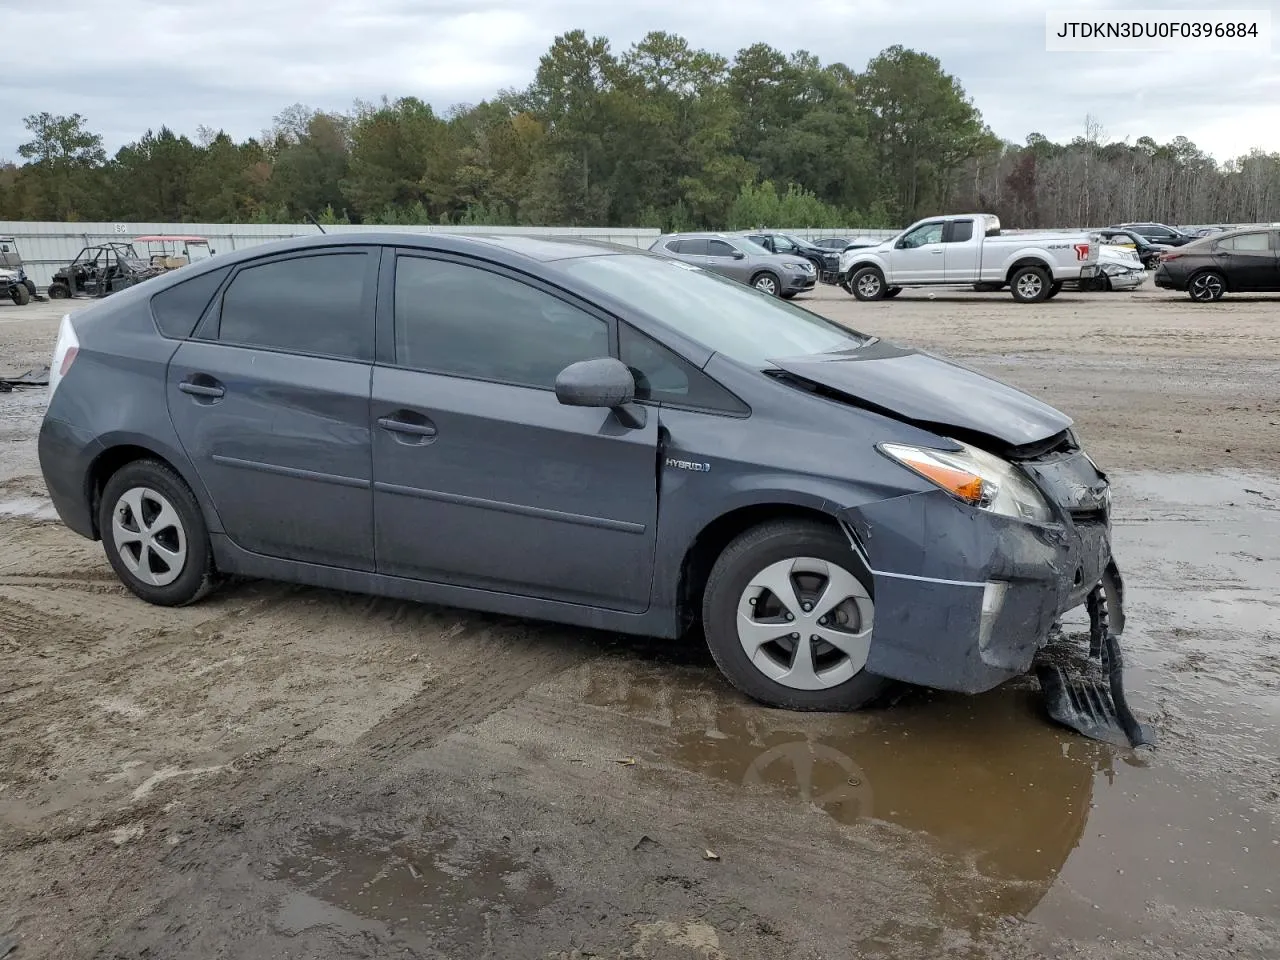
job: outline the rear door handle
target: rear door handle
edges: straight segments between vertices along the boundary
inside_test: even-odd
[[[193,396],[213,399],[222,398],[225,394],[225,388],[220,385],[205,384],[188,381],[179,383],[178,390]]]
[[[436,427],[431,423],[422,424],[414,423],[389,417],[378,418],[377,424],[387,431],[412,435],[422,437],[433,437],[437,435]]]

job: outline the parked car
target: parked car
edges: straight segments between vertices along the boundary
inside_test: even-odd
[[[856,237],[852,238],[846,237],[834,237],[815,241],[816,244],[843,252],[847,250],[876,246],[883,241],[878,238]]]
[[[1130,291],[1138,288],[1146,281],[1148,274],[1137,252],[1131,247],[1103,244],[1099,251],[1099,271],[1095,279],[1094,288],[1103,291]]]
[[[1201,238],[1225,231],[1232,228],[1222,226],[1208,226],[1188,231],[1188,235],[1194,238]]]
[[[1171,247],[1184,245],[1196,238],[1191,235],[1169,225],[1157,223],[1126,223],[1113,225],[1111,229],[1127,229],[1132,230],[1152,242],[1166,245]]]
[[[1153,279],[1158,288],[1189,292],[1191,299],[1200,302],[1219,301],[1227,292],[1280,292],[1280,230],[1243,228],[1206,237],[1162,254]]]
[[[1068,416],[1027,394],[944,359],[861,333],[678,260],[595,241],[372,232],[289,238],[223,254],[122,291],[62,320],[52,358],[48,405],[37,440],[41,470],[58,516],[77,535],[101,542],[112,569],[134,595],[154,605],[183,606],[203,598],[223,574],[272,579],[675,639],[700,623],[714,658],[730,681],[760,702],[795,709],[851,709],[872,701],[889,678],[962,692],[980,692],[1027,671],[1058,617],[1114,578],[1108,479],[1078,445]]]
[[[765,293],[789,299],[814,288],[817,281],[817,270],[808,258],[775,254],[743,236],[719,233],[683,233],[660,236],[650,246],[650,250],[717,273],[752,286]]]
[[[1160,253],[1173,248],[1167,244],[1155,243],[1133,230],[1122,228],[1106,228],[1096,231],[1096,235],[1106,244],[1126,247],[1135,251],[1143,266],[1153,271],[1158,263]]]
[[[812,242],[781,233],[773,232],[743,232],[744,236],[772,253],[800,257],[812,262],[819,281],[834,283],[839,264],[839,252],[815,245]]]
[[[985,290],[1010,286],[1015,301],[1036,303],[1053,297],[1068,283],[1089,282],[1097,273],[1098,243],[1085,234],[1032,233],[1001,236],[999,218],[989,214],[966,214],[922,219],[894,237],[874,247],[846,251],[840,255],[839,282],[859,300],[868,301],[894,297],[906,286],[982,286]]]

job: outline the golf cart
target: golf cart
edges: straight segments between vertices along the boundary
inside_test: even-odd
[[[35,284],[26,274],[14,237],[0,237],[0,295],[7,296],[18,306],[26,305],[33,299],[41,299],[37,294]]]
[[[148,235],[134,238],[133,244],[145,245],[151,266],[167,272],[210,257],[216,252],[211,248],[207,238],[191,235]]]
[[[48,288],[48,296],[53,299],[67,298],[80,294],[96,297],[103,297],[146,280],[163,272],[140,258],[130,242],[108,242],[85,247],[70,265],[56,272]]]

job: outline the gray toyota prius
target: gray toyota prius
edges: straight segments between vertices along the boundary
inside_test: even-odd
[[[178,606],[201,599],[223,574],[274,579],[659,637],[680,638],[699,625],[724,676],[764,704],[803,710],[850,710],[870,703],[892,680],[973,694],[1027,672],[1064,612],[1086,603],[1094,620],[1093,650],[1112,680],[1084,698],[1067,677],[1049,714],[1092,735],[1088,725],[1131,720],[1119,682],[1120,579],[1111,555],[1109,481],[1080,447],[1067,416],[1032,397],[947,360],[852,330],[709,271],[639,250],[586,240],[342,232],[252,246],[149,280],[61,321],[38,448],[42,471],[60,519],[80,536],[102,541],[109,563],[131,592],[153,604]]]

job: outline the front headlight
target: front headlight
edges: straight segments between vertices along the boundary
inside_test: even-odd
[[[968,444],[961,444],[963,450],[954,452],[894,443],[878,444],[878,449],[896,461],[932,482],[956,498],[970,505],[1002,516],[1042,523],[1052,520],[1053,514],[1048,502],[1030,479],[1014,464]]]

